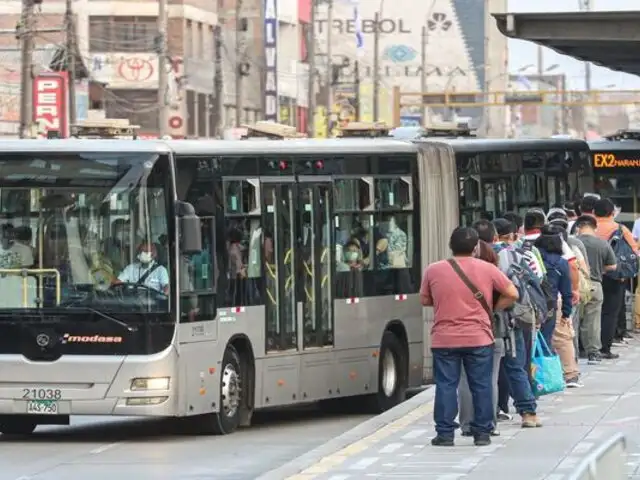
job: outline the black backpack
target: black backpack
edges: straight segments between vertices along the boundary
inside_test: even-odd
[[[553,289],[545,273],[540,281],[540,287],[545,297],[548,313],[547,318],[549,318],[557,308],[557,298],[553,294]],[[524,240],[521,249],[518,249],[522,254],[528,257],[532,256],[536,257],[536,260],[539,260],[533,251],[533,241],[529,240]]]

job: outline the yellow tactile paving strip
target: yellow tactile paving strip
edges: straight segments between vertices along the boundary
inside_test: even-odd
[[[386,438],[410,425],[422,417],[429,414],[433,411],[433,402],[429,402],[418,407],[408,413],[402,417],[386,425],[375,432],[345,447],[338,451],[323,458],[296,475],[287,477],[285,480],[311,480],[320,475],[328,473],[334,468],[340,465],[350,458],[370,448],[379,443]]]

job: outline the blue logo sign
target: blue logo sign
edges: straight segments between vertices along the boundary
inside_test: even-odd
[[[396,63],[400,63],[409,62],[415,59],[417,55],[417,51],[413,48],[409,46],[405,45],[393,45],[386,48],[384,52],[384,57],[392,62]]]

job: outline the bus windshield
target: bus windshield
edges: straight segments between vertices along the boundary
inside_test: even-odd
[[[21,153],[17,154],[0,154],[0,292],[0,312],[51,309],[85,311],[109,317],[109,313],[168,312],[169,267],[167,242],[168,182],[168,158],[152,153]]]

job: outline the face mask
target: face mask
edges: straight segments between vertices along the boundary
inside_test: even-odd
[[[152,255],[150,252],[140,252],[138,256],[138,260],[143,264],[147,264],[151,262],[153,260]]]
[[[357,252],[346,252],[345,255],[345,260],[348,262],[354,262],[358,261],[359,257],[359,253]]]

